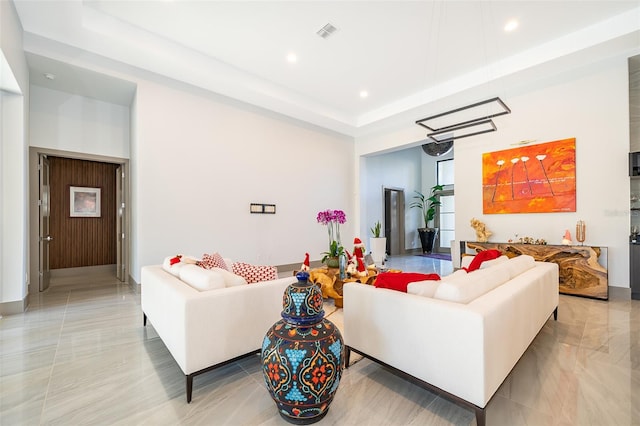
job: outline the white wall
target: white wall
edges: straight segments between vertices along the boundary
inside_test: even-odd
[[[30,146],[120,158],[129,158],[130,153],[129,132],[130,111],[129,107],[114,104],[50,89],[35,85],[31,85],[30,132]]]
[[[483,221],[493,233],[491,241],[505,241],[517,234],[545,239],[552,244],[559,244],[566,228],[574,234],[577,220],[582,219],[587,223],[586,244],[608,246],[609,286],[629,287],[628,235],[629,231],[629,180],[627,166],[629,147],[628,78],[626,55],[589,64],[557,74],[550,73],[519,82],[510,87],[497,85],[503,93],[502,97],[512,110],[512,114],[496,118],[497,132],[455,141],[456,236],[458,240],[475,240],[475,234],[468,222],[473,216]],[[527,139],[534,139],[540,143],[576,137],[577,197],[577,211],[573,213],[483,215],[481,184],[482,180],[481,159],[483,153],[510,148],[512,143]],[[356,139],[356,152],[363,154],[415,144],[417,127],[413,122],[417,117],[408,118],[406,127]]]
[[[403,189],[405,194],[405,249],[412,249],[421,247],[417,229],[422,226],[421,211],[409,208],[416,190],[426,193],[436,182],[436,162],[442,159],[451,158],[451,154],[440,158],[430,157],[425,154],[420,146],[416,146],[396,151],[382,154],[363,157],[361,168],[360,189],[361,215],[363,219],[360,230],[362,236],[370,237],[370,229],[378,219],[384,224],[384,207],[383,188],[392,188]]]
[[[602,62],[589,67],[542,80],[523,91],[513,94],[507,101],[514,113],[501,120],[500,131],[456,145],[456,199],[466,201],[457,204],[456,225],[458,240],[475,239],[468,222],[472,216],[482,220],[494,234],[493,241],[505,241],[517,234],[545,239],[552,244],[559,244],[566,228],[574,235],[577,220],[582,219],[587,223],[586,244],[608,246],[609,284],[613,286],[629,287],[628,235],[629,231],[629,192],[628,161],[629,143],[628,76],[626,60],[621,58]],[[507,149],[510,142],[526,139],[536,139],[538,143],[551,141],[576,137],[577,212],[573,213],[524,214],[506,215],[483,215],[481,193],[481,157],[483,152]]]
[[[20,89],[21,94],[3,94],[0,122],[2,128],[0,132],[0,197],[2,201],[0,215],[0,314],[9,305],[8,311],[12,311],[26,300],[28,280],[27,270],[28,232],[27,176],[28,98],[29,93],[28,80],[28,70],[22,47],[22,30],[12,2],[1,1],[0,6],[0,48]],[[12,301],[18,305],[13,306]]]
[[[284,117],[205,93],[138,80],[135,118],[136,122],[132,148],[134,248],[133,277],[138,280],[140,266],[160,262],[165,256],[183,253],[197,256],[217,251],[236,260],[262,264],[282,264],[302,262],[305,252],[309,252],[312,260],[317,260],[328,247],[326,229],[316,223],[317,211],[328,209],[343,209],[347,215],[347,224],[342,227],[343,242],[353,239],[353,204],[353,140]],[[250,202],[277,204],[276,215],[249,214]]]

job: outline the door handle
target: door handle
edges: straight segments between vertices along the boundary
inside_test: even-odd
[[[53,236],[52,238],[49,234],[48,236],[44,237],[41,238],[42,241],[46,241],[49,242],[53,240]]]

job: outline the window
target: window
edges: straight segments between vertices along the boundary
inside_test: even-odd
[[[453,159],[437,161],[437,184],[444,186],[444,190],[440,192],[439,199],[441,203],[436,213],[436,225],[439,229],[439,234],[437,252],[449,252],[451,248],[451,243],[455,238],[455,213],[454,184],[454,163]]]
[[[437,161],[437,181],[439,185],[448,186],[453,186],[454,182],[454,162],[453,159]]]

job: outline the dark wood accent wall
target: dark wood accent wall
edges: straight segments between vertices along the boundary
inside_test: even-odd
[[[53,238],[50,244],[50,269],[54,269],[116,264],[116,186],[115,171],[118,165],[114,164],[50,156],[50,234]],[[101,218],[86,217],[70,217],[70,186],[101,188]]]

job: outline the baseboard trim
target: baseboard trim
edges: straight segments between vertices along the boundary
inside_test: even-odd
[[[19,314],[23,313],[26,309],[28,305],[28,294],[24,299],[15,301],[0,303],[0,315],[10,315]]]
[[[134,294],[140,294],[141,292],[141,284],[136,282],[134,278],[130,275],[128,277],[128,283],[131,290]]]
[[[82,267],[67,268],[55,269],[50,269],[50,274],[51,278],[59,278],[72,277],[84,275],[88,273],[98,273],[113,274],[115,277],[116,271],[116,264],[111,264],[109,265],[102,265]]]
[[[299,263],[295,263],[279,265],[275,265],[279,273],[280,274],[284,272],[295,271],[299,271],[301,267],[303,262],[302,261]],[[310,261],[309,264],[310,268],[319,268],[323,266],[323,264],[319,260],[317,261]]]
[[[608,292],[609,299],[616,299],[631,300],[631,290],[630,288],[610,286],[608,288]]]

